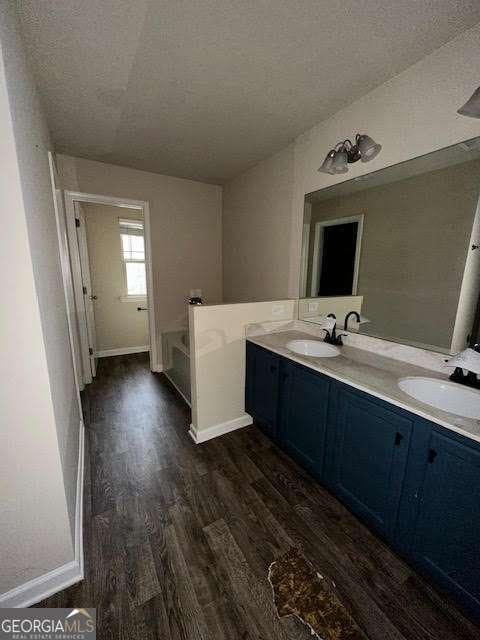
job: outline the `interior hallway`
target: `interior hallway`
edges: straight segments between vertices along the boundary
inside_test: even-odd
[[[86,429],[85,519],[84,523],[85,581],[36,605],[43,607],[97,607],[97,638],[114,639],[211,640],[312,638],[308,630],[293,618],[278,619],[267,579],[268,565],[292,546],[298,546],[317,570],[335,581],[340,597],[370,640],[475,640],[480,631],[408,567],[334,499],[254,427],[246,428],[195,447],[188,436],[189,410],[162,375],[149,373],[148,353],[100,359],[96,381],[89,386],[83,397]]]

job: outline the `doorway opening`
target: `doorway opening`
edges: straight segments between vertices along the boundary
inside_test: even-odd
[[[152,278],[149,203],[83,193],[65,191],[65,202],[68,242],[70,251],[72,275],[79,343],[76,366],[82,386],[90,383],[95,378],[98,358],[149,351],[151,371],[156,370],[155,314],[152,293]]]
[[[313,252],[311,290],[311,297],[340,296],[357,295],[359,265],[363,227],[363,215],[359,215],[332,220],[320,221],[315,224]]]

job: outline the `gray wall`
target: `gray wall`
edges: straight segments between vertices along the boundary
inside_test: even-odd
[[[223,193],[223,293],[225,302],[273,300],[288,297],[289,271],[290,227],[293,194],[294,162],[293,147],[288,147],[280,153],[266,160],[225,185]]]
[[[222,298],[221,244],[222,222],[221,217],[222,189],[218,186],[62,155],[57,155],[59,169],[65,188],[88,193],[138,200],[149,201],[152,251],[153,288],[156,320],[156,341],[161,365],[161,331],[187,326],[187,307],[185,300],[192,288],[201,288],[206,301],[210,303],[220,302]]]
[[[448,146],[479,135],[478,120],[457,115],[458,106],[464,103],[473,92],[472,73],[480,74],[480,58],[478,54],[480,24],[462,34],[406,70],[300,135],[291,144],[225,185],[224,190],[224,295],[226,300],[269,298],[278,296],[299,297],[301,242],[305,194]],[[359,162],[350,166],[348,174],[331,176],[317,171],[326,153],[335,143],[359,130],[368,133],[382,144],[382,152],[369,164]],[[284,153],[293,158],[294,166],[282,172]],[[278,199],[276,193],[277,188],[283,189],[285,197]],[[250,230],[258,231],[263,239],[260,243]],[[261,219],[260,214],[268,219],[268,233]],[[286,209],[288,201],[291,207],[290,214]]]
[[[80,417],[75,384],[60,260],[56,222],[47,151],[52,148],[48,130],[38,95],[26,61],[20,37],[13,19],[8,32],[3,35],[6,77],[20,174],[34,274],[46,351],[59,442],[59,446],[65,478],[65,488],[72,528],[74,523],[78,452],[78,438]]]
[[[0,140],[1,150],[0,193],[4,238],[1,260],[2,288],[5,300],[1,324],[1,357],[0,499],[1,507],[0,530],[0,594],[73,560],[74,554],[72,541],[75,510],[79,413],[76,397],[63,289],[60,268],[56,226],[47,155],[50,141],[38,98],[25,59],[13,2],[0,5],[0,34],[1,48],[0,71]]]
[[[406,341],[438,346],[446,349],[450,347],[468,246],[480,188],[480,161],[473,161],[346,196],[313,204],[311,221],[308,290],[310,286],[314,230],[316,221],[365,214],[357,294],[364,297],[362,312],[373,322],[362,327],[362,332]]]

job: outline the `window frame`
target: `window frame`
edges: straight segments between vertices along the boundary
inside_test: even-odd
[[[122,302],[147,302],[147,274],[146,265],[145,242],[145,224],[143,219],[127,218],[119,218],[118,221],[120,252],[120,258],[122,266],[123,280],[123,287],[124,293],[119,297]],[[131,263],[144,264],[145,276],[145,294],[128,294],[128,284],[127,269],[126,264]],[[124,254],[122,235],[137,235],[143,237],[144,253],[143,260],[133,259],[125,259]]]

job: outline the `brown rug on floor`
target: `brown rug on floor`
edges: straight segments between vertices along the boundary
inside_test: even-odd
[[[362,632],[335,593],[333,584],[316,572],[310,563],[301,555],[297,549],[292,549],[270,565],[268,576],[274,592],[274,601],[279,617],[294,615],[310,628],[310,632],[322,640],[366,640],[367,636]]]

